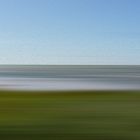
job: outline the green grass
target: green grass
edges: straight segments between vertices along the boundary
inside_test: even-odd
[[[0,91],[0,140],[140,140],[140,91],[79,91],[47,92],[41,92],[5,91]]]

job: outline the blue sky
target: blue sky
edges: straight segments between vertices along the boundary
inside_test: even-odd
[[[109,64],[117,65],[122,64],[122,65],[133,64],[140,64],[140,0],[0,0],[0,64],[100,64],[104,65]]]

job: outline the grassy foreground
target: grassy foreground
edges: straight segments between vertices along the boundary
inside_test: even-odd
[[[72,92],[68,91],[62,92],[20,92],[0,91],[0,139],[3,140],[140,140],[140,91],[78,91]]]

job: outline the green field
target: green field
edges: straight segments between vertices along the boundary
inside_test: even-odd
[[[1,91],[0,94],[0,140],[140,140],[140,91],[78,91],[72,92],[68,91],[58,92],[23,92],[19,91],[13,92],[7,91]]]

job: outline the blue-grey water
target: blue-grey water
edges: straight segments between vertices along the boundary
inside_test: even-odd
[[[24,90],[111,90],[109,89],[119,90],[126,89],[131,90],[136,90],[140,89],[140,66],[54,66],[49,66],[51,65],[45,66],[40,65],[28,66],[9,66],[11,65],[3,66],[1,64],[0,69],[0,89],[8,89],[13,90],[11,89]]]

